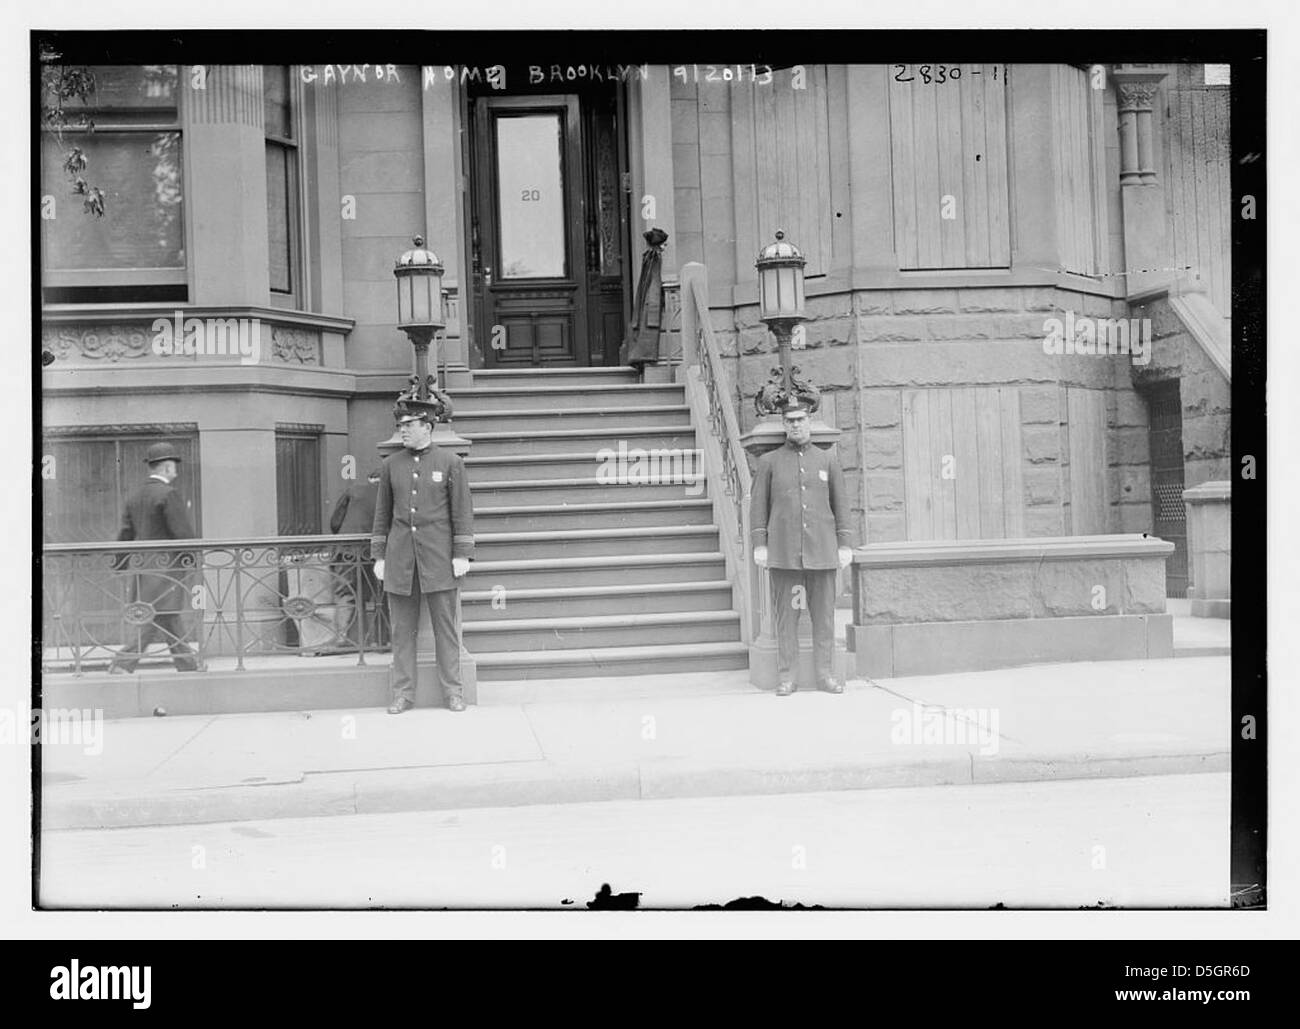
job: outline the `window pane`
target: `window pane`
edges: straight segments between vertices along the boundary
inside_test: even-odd
[[[56,198],[55,217],[44,222],[44,267],[54,269],[180,268],[185,264],[182,212],[181,135],[177,132],[150,133],[100,132],[65,134],[62,147],[51,134],[44,137],[42,159],[42,192]],[[104,191],[105,215],[101,219],[84,212],[81,198],[73,194],[63,164],[69,148],[80,147],[88,163],[81,176]]]
[[[318,438],[276,434],[277,530],[279,535],[312,535],[321,533],[321,500]]]
[[[95,93],[88,97],[87,106],[96,108],[175,109],[177,105],[178,68],[174,65],[147,65],[143,66],[90,66],[96,85]],[[65,100],[70,114],[82,107],[79,100]]]
[[[497,119],[496,128],[501,277],[506,278],[560,277],[565,274],[566,261],[560,119],[557,113]]]
[[[148,447],[162,441],[176,446],[182,458],[180,475],[174,484],[185,503],[196,532],[201,533],[197,488],[200,476],[199,455],[196,435],[148,434],[123,436],[116,439],[72,437],[46,438],[41,453],[54,457],[57,476],[44,482],[44,537],[46,544],[116,541],[127,496],[148,479],[149,469],[143,460]]]
[[[266,170],[267,180],[270,287],[274,291],[288,293],[293,292],[292,241],[292,218],[294,206],[292,171],[292,151],[278,144],[268,143],[266,147]]]
[[[263,66],[263,84],[265,131],[267,135],[285,138],[293,138],[290,103],[289,66]]]

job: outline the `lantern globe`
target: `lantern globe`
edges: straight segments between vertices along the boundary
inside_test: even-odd
[[[437,255],[424,247],[424,238],[418,235],[413,238],[413,248],[402,254],[395,264],[394,273],[397,283],[397,327],[404,332],[430,333],[445,328],[446,318],[442,287],[444,267]]]
[[[777,320],[802,320],[805,316],[804,293],[804,269],[807,261],[797,246],[785,240],[785,233],[779,229],[775,234],[775,241],[762,249],[754,265],[758,269],[760,318],[766,322]]]

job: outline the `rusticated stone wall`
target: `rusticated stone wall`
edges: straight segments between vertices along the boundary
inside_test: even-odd
[[[1127,317],[1123,301],[1051,287],[958,287],[848,291],[808,297],[803,349],[794,349],[793,363],[824,392],[823,419],[844,431],[839,451],[853,497],[858,531],[863,542],[915,539],[1005,538],[1149,531],[1151,520],[1146,408],[1134,390],[1130,355],[1054,354],[1044,347],[1046,319]],[[731,359],[742,431],[757,421],[752,399],[778,362],[775,340],[758,318],[756,304],[711,312],[721,344]]]

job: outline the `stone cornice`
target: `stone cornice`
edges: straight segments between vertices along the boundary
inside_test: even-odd
[[[167,394],[264,393],[350,399],[356,395],[356,382],[353,374],[340,370],[286,364],[179,366],[159,364],[133,366],[128,375],[114,369],[79,366],[61,369],[56,365],[42,371],[41,389],[45,398],[108,395],[122,396]]]
[[[874,568],[923,565],[988,564],[1068,559],[1087,560],[1122,558],[1164,557],[1174,550],[1174,543],[1142,534],[1119,534],[1114,535],[1051,537],[1012,539],[909,541],[871,544],[854,550],[854,564]]]
[[[1230,502],[1231,494],[1231,481],[1218,480],[1203,483],[1197,486],[1183,490],[1183,500],[1188,503]]]
[[[356,324],[354,319],[311,312],[259,306],[191,305],[180,303],[117,303],[113,304],[64,304],[42,305],[41,322],[47,324],[150,322],[159,318],[173,318],[178,310],[183,318],[255,318],[264,323],[346,334],[350,333]]]
[[[1063,271],[1026,268],[994,269],[967,269],[882,272],[878,270],[841,269],[805,281],[805,296],[809,298],[871,290],[1056,288],[1121,300],[1126,296],[1117,276],[1094,278]],[[710,288],[709,307],[714,308],[753,306],[758,304],[757,281]]]

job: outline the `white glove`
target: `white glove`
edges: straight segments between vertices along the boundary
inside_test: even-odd
[[[385,573],[385,562],[383,559],[375,560],[374,567],[374,573],[376,578],[381,581],[384,579]]]
[[[457,578],[464,576],[469,570],[471,562],[469,558],[459,557],[453,557],[452,562],[453,575]]]
[[[765,546],[758,546],[754,548],[753,557],[755,564],[762,568],[766,568],[768,560],[768,548]]]
[[[837,552],[839,565],[840,569],[845,569],[852,563],[853,557],[852,549],[848,547],[840,547]]]

